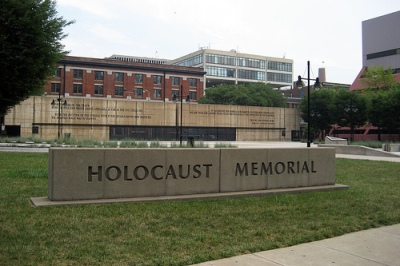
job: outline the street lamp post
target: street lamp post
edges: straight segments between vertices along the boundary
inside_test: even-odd
[[[60,92],[57,99],[58,103],[58,132],[57,137],[58,135],[58,141],[60,138],[61,121],[60,117],[61,119],[61,102],[62,100]],[[56,104],[55,100],[53,99],[51,103],[52,106],[54,107]],[[63,104],[65,106],[67,105],[67,101],[65,100]]]
[[[310,80],[314,80],[315,79],[310,79],[310,61],[307,61],[307,120],[308,118],[307,127],[307,147],[310,147],[311,145],[310,119]],[[304,86],[304,81],[303,83],[302,78],[299,74],[296,84],[296,85],[298,89],[302,89]],[[320,89],[321,85],[319,81],[319,80],[318,76],[315,80],[314,88],[317,92]]]
[[[183,85],[181,85],[180,88],[179,99],[180,97],[180,127],[179,132],[180,130],[179,138],[180,142],[180,146],[182,146],[183,124],[183,90]],[[175,94],[173,97],[173,101],[176,102],[177,100],[177,98]],[[186,102],[190,102],[189,94],[186,99]]]

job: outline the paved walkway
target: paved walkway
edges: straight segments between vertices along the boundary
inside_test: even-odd
[[[340,266],[344,265],[371,266],[386,265],[396,266],[400,265],[400,224],[361,231],[333,238],[298,245],[290,247],[249,254],[219,260],[196,264],[198,266],[229,266],[233,265],[270,266],[310,266],[333,265]]]

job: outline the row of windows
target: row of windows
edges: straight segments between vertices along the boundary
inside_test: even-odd
[[[212,64],[227,65],[236,66],[236,57],[232,56],[222,55],[210,54],[206,54],[206,63]],[[266,60],[256,59],[251,58],[237,57],[237,66],[244,67],[254,68],[265,69],[266,65]],[[292,72],[292,64],[283,62],[272,61],[268,61],[267,69],[272,70],[287,72]]]
[[[83,70],[79,69],[74,69],[73,72],[73,78],[75,79],[79,79],[79,80],[83,79]],[[124,73],[120,72],[115,72],[114,74],[115,82],[124,82]],[[104,71],[96,71],[94,72],[95,80],[98,81],[103,81],[104,79]],[[154,75],[153,78],[153,84],[157,85],[161,85],[162,83],[162,76],[160,75]],[[135,74],[135,83],[139,83],[137,84],[143,83],[143,74]],[[175,85],[179,86],[180,84],[180,77],[172,77],[172,85]],[[197,79],[193,78],[189,78],[190,87],[197,87]],[[57,68],[55,72],[54,77],[60,78],[61,76],[61,68]]]
[[[257,80],[265,81],[265,72],[256,71],[246,70],[239,69],[238,72],[238,78],[244,79],[248,79]]]
[[[234,66],[235,64],[236,57],[232,56],[223,55],[211,54],[206,54],[206,63],[216,64],[225,65],[230,65]]]
[[[236,76],[235,69],[231,68],[217,67],[212,67],[208,66],[206,67],[207,75],[212,76],[224,77],[228,77],[235,78]]]
[[[292,75],[288,74],[276,73],[268,72],[267,75],[267,81],[273,81],[278,82],[291,83],[292,81]]]
[[[274,70],[288,72],[292,72],[292,64],[290,63],[279,62],[273,61],[268,61],[268,69],[270,70]]]
[[[236,72],[234,68],[215,67],[207,66],[206,71],[207,71],[207,75],[211,76],[226,77],[236,78]],[[241,79],[249,79],[254,80],[265,81],[266,80],[265,76],[265,72],[261,71],[246,70],[242,69],[238,69],[237,76]],[[267,75],[267,81],[273,81],[278,82],[291,83],[292,78],[292,74],[287,74],[268,72]]]
[[[239,57],[238,60],[238,66],[254,68],[258,68],[265,69],[265,60],[254,59],[248,58],[243,58]]]
[[[193,57],[189,58],[188,58],[180,62],[176,63],[176,65],[188,67],[190,67],[202,64],[203,62],[203,56],[204,55],[200,54]]]
[[[134,88],[133,94],[134,93],[134,98],[142,98],[143,96],[143,92],[147,92],[149,91],[142,89],[144,88]],[[94,95],[103,95],[104,93],[104,86],[102,85],[94,85]],[[82,94],[83,92],[83,88],[82,84],[73,84],[73,93],[76,94]],[[51,83],[51,92],[54,93],[59,93],[61,89],[61,83]],[[115,96],[123,96],[123,94],[125,90],[123,86],[115,86]],[[161,98],[162,94],[162,89],[160,88],[154,88],[153,91],[153,98],[158,99],[156,98]],[[189,94],[189,99],[197,99],[197,92],[195,91],[190,91]],[[176,95],[179,99],[179,90],[172,90],[172,96]]]

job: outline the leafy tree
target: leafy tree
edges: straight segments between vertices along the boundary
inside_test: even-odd
[[[253,106],[276,107],[284,107],[286,102],[284,97],[280,91],[274,89],[271,85],[260,83],[251,83],[246,85],[240,84],[236,85],[226,84],[222,84],[212,88],[207,88],[205,91],[205,95],[200,98],[198,102],[202,104],[212,104],[235,105]]]
[[[302,113],[302,118],[308,123],[310,123],[310,128],[313,133],[317,132],[321,133],[321,138],[325,137],[323,133],[326,130],[330,129],[333,121],[333,107],[334,99],[336,94],[335,90],[331,89],[321,89],[319,92],[313,91],[310,94],[310,121],[308,121],[308,97],[304,97],[300,105],[300,110]]]
[[[67,53],[63,51],[64,46],[59,42],[68,35],[63,33],[64,27],[73,23],[73,21],[66,21],[61,17],[57,17],[56,2],[52,0],[0,0],[0,57],[2,61],[0,65],[0,116],[5,115],[10,108],[32,95],[42,92],[47,77],[54,71],[55,64]]]
[[[361,81],[367,88],[364,92],[370,92],[371,90],[384,89],[388,89],[397,83],[395,77],[394,77],[392,69],[389,68],[385,69],[384,67],[380,66],[373,66],[368,68],[363,74]]]
[[[335,98],[334,103],[334,108],[333,112],[334,116],[333,123],[337,123],[339,126],[350,127],[351,131],[351,136],[350,141],[354,141],[354,128],[365,125],[367,119],[366,114],[366,98],[358,93],[345,90],[339,90]]]
[[[387,91],[382,92],[373,94],[368,98],[367,108],[367,112],[368,120],[371,124],[377,127],[379,131],[378,136],[378,140],[381,140],[380,135],[380,128],[387,129],[391,133],[396,129],[400,127],[400,117],[398,114],[398,110],[400,110],[400,86],[399,84],[396,86],[392,86],[392,88]]]

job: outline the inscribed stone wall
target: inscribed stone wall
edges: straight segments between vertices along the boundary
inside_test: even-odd
[[[58,121],[61,125],[60,130],[61,136],[68,134],[76,139],[87,138],[106,140],[110,137],[110,126],[175,126],[180,125],[181,103],[167,102],[137,101],[122,99],[111,99],[88,97],[64,97],[59,108],[57,98],[46,96],[37,96],[30,98],[13,108],[5,118],[5,126],[15,125],[21,127],[21,137],[27,137],[32,136],[32,126],[37,127],[39,131],[33,136],[47,139],[56,138],[58,131]],[[237,140],[284,140],[283,135],[287,135],[286,139],[290,138],[290,131],[299,129],[299,113],[298,109],[218,105],[205,105],[182,102],[182,121],[183,127],[220,127],[237,128]],[[66,99],[67,105],[63,104]],[[54,99],[55,104],[51,105]],[[57,119],[60,114],[60,120]]]

